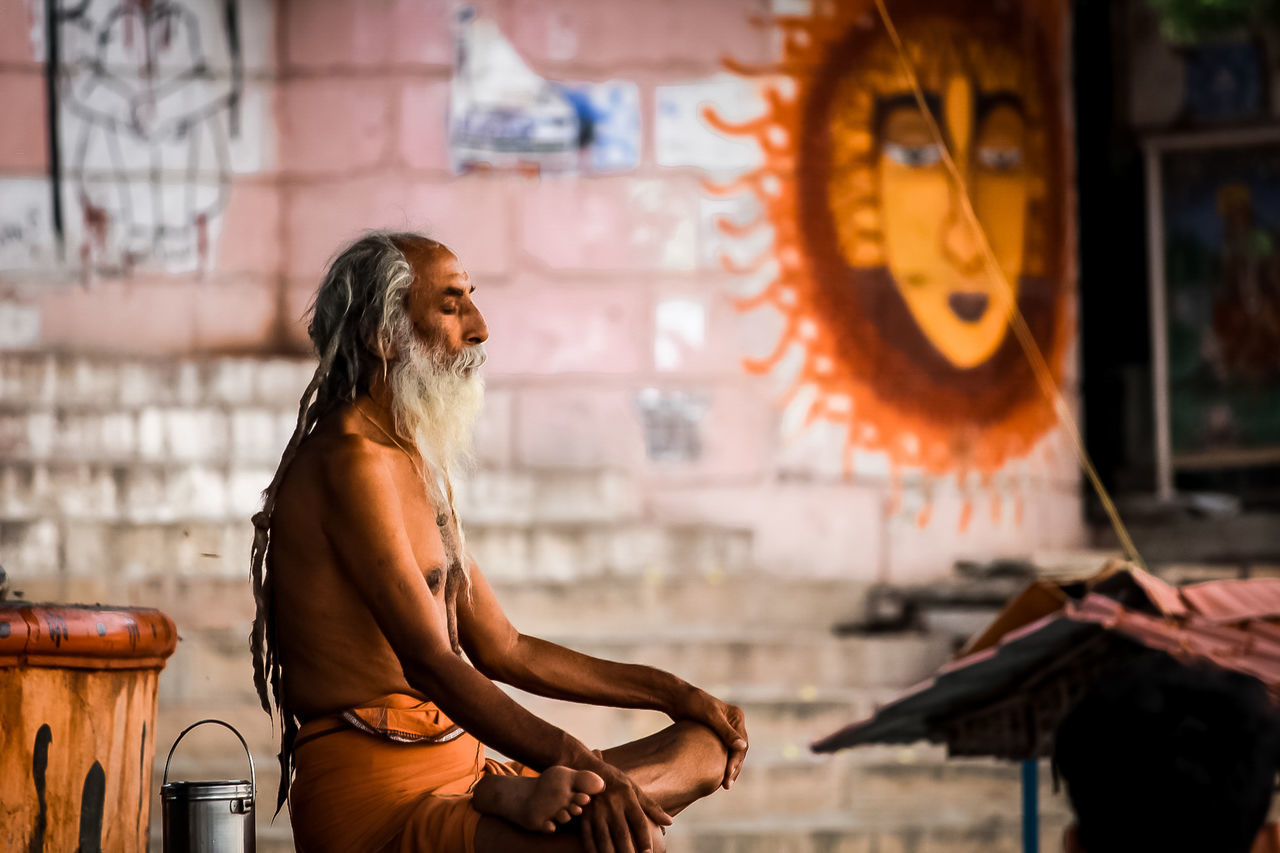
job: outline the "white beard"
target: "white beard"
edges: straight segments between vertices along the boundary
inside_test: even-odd
[[[453,473],[472,464],[472,442],[474,425],[483,405],[484,385],[478,368],[487,360],[483,345],[469,346],[453,357],[431,349],[411,331],[406,329],[396,337],[395,344],[399,357],[391,369],[389,383],[392,394],[391,409],[396,431],[415,446],[425,465],[423,476],[432,492],[438,490],[437,477],[441,477],[449,489]]]

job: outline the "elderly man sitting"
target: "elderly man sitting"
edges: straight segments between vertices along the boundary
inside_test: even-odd
[[[487,332],[470,277],[453,251],[419,234],[369,233],[334,259],[316,295],[309,330],[320,364],[302,399],[299,422],[255,522],[253,581],[258,610],[251,639],[258,693],[269,713],[272,698],[283,720],[281,802],[288,798],[296,842],[301,851],[420,851],[500,853],[513,850],[624,853],[662,849],[663,828],[687,805],[736,779],[748,746],[742,711],[663,671],[601,660],[520,633],[509,623],[480,567],[469,559],[453,499],[453,476],[466,457],[484,391],[479,374]],[[607,706],[660,710],[674,724],[638,741],[598,752],[526,710],[495,686],[497,680],[543,696]],[[485,745],[514,760],[504,764],[485,757]]]

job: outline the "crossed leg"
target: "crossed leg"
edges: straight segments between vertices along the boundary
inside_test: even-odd
[[[694,802],[714,792],[720,785],[725,771],[727,752],[721,740],[709,729],[697,723],[678,722],[647,737],[603,751],[604,760],[628,773],[641,789],[669,814],[674,816]],[[548,834],[527,831],[497,817],[483,816],[475,837],[475,853],[506,853],[517,850],[533,853],[580,853],[584,849],[577,833]],[[663,849],[660,834],[655,834],[655,853]]]

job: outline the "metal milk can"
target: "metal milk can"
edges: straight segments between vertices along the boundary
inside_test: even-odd
[[[232,725],[217,719],[205,719],[187,727],[176,739],[167,757],[161,791],[163,818],[163,853],[255,853],[255,816],[256,777],[252,756],[244,739]],[[249,760],[250,780],[188,781],[168,781],[169,762],[181,739],[194,728],[209,723],[225,726],[239,739]]]

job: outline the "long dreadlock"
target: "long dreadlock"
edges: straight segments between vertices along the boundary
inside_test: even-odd
[[[369,231],[338,253],[332,261],[309,309],[308,333],[320,363],[300,399],[297,425],[287,444],[274,477],[263,493],[263,509],[253,516],[254,538],[251,553],[251,577],[256,610],[250,636],[254,683],[262,707],[270,716],[273,702],[281,721],[280,780],[277,813],[287,799],[293,766],[293,746],[300,724],[283,694],[281,666],[273,616],[273,576],[270,567],[271,524],[280,485],[303,440],[312,432],[323,415],[339,403],[350,403],[367,390],[378,371],[386,378],[396,328],[403,324],[407,308],[407,295],[415,275],[404,251],[444,249],[443,245],[420,234]],[[445,496],[458,536],[454,546],[455,560],[464,574],[462,534],[454,508],[452,486],[445,471]],[[458,571],[448,572],[453,595],[465,581]]]

